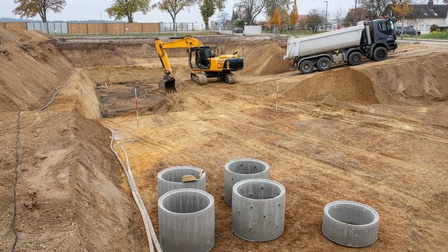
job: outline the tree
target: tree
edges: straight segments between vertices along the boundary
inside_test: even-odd
[[[317,26],[322,25],[325,19],[325,12],[319,9],[312,9],[308,14],[306,19],[304,21],[305,25],[309,28],[307,29],[312,28],[314,32],[315,31],[316,31]]]
[[[278,8],[280,8],[280,10],[289,10],[289,8],[290,0],[266,0],[265,13],[268,18],[268,19],[272,17],[274,13],[274,11]]]
[[[278,8],[276,8],[270,20],[268,21],[272,24],[278,27],[281,23],[281,16],[280,9]]]
[[[51,10],[56,13],[61,11],[66,4],[65,0],[14,0],[14,4],[20,4],[13,11],[14,14],[20,15],[20,18],[27,17],[35,17],[38,13],[43,22],[47,22],[47,10]]]
[[[367,15],[368,17],[368,12],[363,8],[355,8],[357,9],[352,8],[354,9],[349,9],[349,10],[346,16],[343,20],[344,23],[348,23],[351,25],[356,25],[357,22],[364,19]],[[356,21],[355,19],[356,17]]]
[[[216,9],[218,9],[221,11],[223,10],[225,6],[226,0],[199,0],[199,3],[201,15],[206,26],[206,30],[209,30],[209,18],[213,16],[215,13]]]
[[[150,9],[149,5],[150,1],[151,0],[114,0],[114,2],[111,7],[107,8],[106,11],[108,13],[109,17],[114,17],[116,21],[117,20],[120,20],[127,16],[128,22],[129,23],[133,23],[133,13],[141,11],[144,14],[148,13]]]
[[[414,11],[413,7],[410,4],[410,0],[404,0],[397,4],[393,4],[392,10],[397,18],[397,19],[402,21],[402,28],[404,27],[403,24],[403,20],[409,17]],[[405,32],[401,32],[400,36],[403,38],[403,33]]]
[[[296,0],[294,0],[294,4],[291,12],[289,16],[290,16],[290,22],[293,27],[297,24],[299,16],[297,6]]]
[[[387,8],[391,1],[389,0],[358,0],[358,2],[367,13],[367,17],[372,20],[380,17],[385,15]],[[357,17],[358,21],[364,19],[364,17]]]
[[[266,5],[268,0],[238,0],[240,1],[236,3],[236,7],[238,8],[238,12],[241,12],[244,20],[245,21],[250,25],[254,22],[255,18],[262,12]]]
[[[163,1],[157,3],[152,6],[155,8],[157,8],[163,12],[168,12],[171,17],[173,21],[174,29],[175,36],[177,32],[176,17],[179,12],[186,8],[188,8],[196,4],[196,0],[161,0]]]
[[[229,14],[227,12],[223,11],[221,11],[217,16],[217,20],[218,26],[222,26],[226,25],[227,21],[228,23],[229,18]]]

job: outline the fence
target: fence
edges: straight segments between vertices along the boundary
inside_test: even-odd
[[[177,31],[194,31],[194,23],[176,23],[177,29]],[[173,23],[160,23],[160,32],[163,32],[174,31],[174,27]]]
[[[115,35],[134,33],[146,33],[169,32],[174,31],[173,27],[174,27],[173,23],[118,23],[114,22],[94,23],[56,22],[5,22],[0,24],[0,26],[9,29],[37,30],[47,34],[101,34],[117,34]],[[194,23],[176,23],[177,27],[177,31],[194,31]]]

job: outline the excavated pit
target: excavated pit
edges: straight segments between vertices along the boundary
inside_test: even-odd
[[[153,39],[129,40],[52,41],[38,32],[6,30],[0,27],[0,104],[2,139],[0,185],[0,238],[0,250],[10,251],[14,240],[11,224],[14,203],[13,194],[16,147],[18,155],[17,213],[16,224],[19,236],[17,250],[148,251],[143,225],[119,164],[108,149],[110,137],[105,125],[117,131],[116,143],[126,147],[137,185],[157,232],[157,173],[167,167],[188,165],[204,169],[207,173],[207,187],[215,202],[215,251],[230,251],[317,250],[336,251],[345,249],[327,240],[321,232],[322,210],[326,203],[341,199],[361,202],[375,208],[382,217],[377,242],[366,250],[402,250],[443,251],[447,246],[446,218],[448,195],[446,188],[447,173],[448,131],[447,92],[448,45],[400,44],[399,49],[383,62],[367,61],[356,67],[339,66],[329,71],[305,75],[289,71],[289,64],[280,59],[285,47],[285,40],[259,39],[248,37],[203,37],[204,42],[213,46],[224,45],[222,51],[238,51],[244,46],[245,69],[237,73],[237,84],[231,85],[215,82],[202,87],[190,81],[184,50],[172,53],[179,87],[177,95],[164,95],[154,86],[163,74],[153,48]],[[231,210],[224,203],[223,168],[226,162],[241,157],[250,157],[266,161],[271,166],[271,178],[286,188],[285,230],[281,237],[271,242],[253,243],[244,242],[232,233]],[[52,105],[42,112],[36,111],[50,100],[56,88],[68,82],[76,67],[78,72],[60,91]],[[135,87],[139,93],[140,123],[135,123]],[[279,87],[279,103],[276,111],[275,102],[277,83]],[[96,88],[104,82],[110,84],[108,90]],[[103,113],[115,117],[101,119]]]

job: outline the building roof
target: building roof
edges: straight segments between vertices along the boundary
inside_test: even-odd
[[[422,5],[414,4],[416,5],[412,5],[415,11],[418,18],[426,19],[429,18],[440,18],[444,19],[447,18],[448,10],[448,5],[435,5],[431,8],[430,9],[430,5],[426,4]]]

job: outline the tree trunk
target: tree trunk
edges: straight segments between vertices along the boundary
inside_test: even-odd
[[[209,23],[209,17],[203,17],[203,20],[205,24],[206,30],[210,30]]]
[[[177,34],[177,30],[176,19],[176,15],[175,13],[172,17],[173,19],[173,24],[174,36],[178,35]]]

